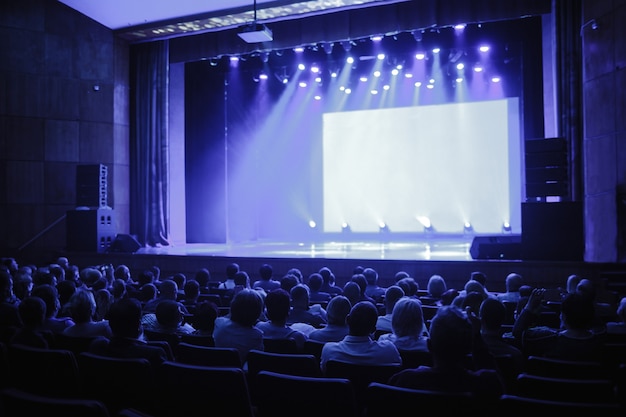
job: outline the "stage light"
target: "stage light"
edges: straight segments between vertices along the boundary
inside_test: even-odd
[[[329,55],[332,54],[334,45],[333,43],[324,43],[322,44],[322,48],[325,52],[325,53]]]
[[[456,66],[457,70],[463,70],[465,66],[463,63],[458,63]]]
[[[378,78],[379,77],[381,76],[381,72],[378,70],[376,70],[373,74],[374,76]]]
[[[380,222],[379,225],[379,233],[389,233],[390,231],[390,230],[387,224],[383,222]]]
[[[512,230],[510,223],[508,221],[504,221],[506,222],[503,222],[502,229],[503,233],[510,233]]]
[[[342,224],[342,233],[349,233],[351,232],[351,228],[349,224],[345,222],[343,223]]]
[[[269,59],[269,52],[268,52],[265,51],[260,53],[260,56],[263,63],[267,63]]]
[[[427,232],[431,232],[434,230],[430,219],[428,217],[424,216],[418,216],[417,219],[421,224],[424,228],[424,231]]]
[[[473,227],[470,222],[466,221],[465,223],[464,221],[464,233],[472,233],[473,231]]]
[[[418,52],[415,56],[416,59],[421,60],[425,59],[425,54],[421,52],[419,54]]]
[[[312,229],[316,228],[316,222],[314,220],[310,220],[309,223],[309,227]]]
[[[497,76],[495,76],[491,78],[491,81],[494,83],[499,83],[501,80],[501,78]]]
[[[485,52],[489,51],[490,47],[487,45],[482,45],[479,47],[479,51],[481,52]]]
[[[350,57],[347,57],[346,62],[349,64],[353,64],[354,62],[354,58],[352,56],[348,56]]]
[[[297,53],[301,53],[304,52],[304,48],[302,47],[297,47],[293,48],[293,51]]]
[[[435,54],[439,53],[441,50],[441,49],[437,47],[438,48],[434,48],[433,47],[432,52]]]
[[[380,60],[384,60],[385,58],[385,54],[381,53],[380,52],[377,56],[377,59]]]
[[[352,46],[352,45],[351,41],[345,40],[346,41],[341,41],[340,43],[343,48],[345,52],[349,52],[351,50]]]
[[[298,64],[298,69],[302,71],[306,69],[305,65],[303,63],[299,63],[301,64]]]
[[[411,32],[416,42],[421,42],[423,39],[423,35],[424,31],[422,30],[415,30]]]
[[[370,37],[370,40],[374,42],[378,42],[382,40],[383,38],[383,36],[381,35],[375,35]]]

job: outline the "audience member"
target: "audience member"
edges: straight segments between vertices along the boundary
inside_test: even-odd
[[[324,281],[321,290],[328,293],[332,296],[339,295],[343,295],[343,289],[336,285],[336,280],[335,276],[332,271],[329,267],[323,267],[318,271],[322,277]]]
[[[193,333],[195,335],[212,336],[215,325],[215,321],[219,314],[218,306],[210,301],[206,300],[198,303],[192,318],[193,326],[195,330]]]
[[[143,307],[148,303],[156,299],[158,295],[158,290],[155,284],[149,283],[142,286],[137,293],[136,296],[130,298],[137,298],[142,304]]]
[[[371,302],[376,307],[376,301],[371,297],[366,294],[367,284],[367,280],[363,274],[353,274],[350,281],[356,282],[359,287],[360,293],[358,301],[366,301]]]
[[[280,282],[273,278],[273,268],[268,264],[263,264],[259,269],[259,275],[260,279],[255,281],[252,286],[252,288],[259,288],[263,289],[267,293],[274,289],[280,288]]]
[[[444,278],[441,275],[435,274],[430,276],[427,285],[427,297],[420,297],[420,299],[425,304],[441,306],[442,304],[442,297],[446,290],[447,292],[447,284]]]
[[[194,279],[186,280],[183,292],[183,297],[181,301],[185,306],[190,314],[193,314],[197,306],[198,301],[200,296],[200,286],[198,282]]]
[[[449,288],[442,294],[441,299],[441,305],[443,306],[447,305],[451,305],[455,298],[459,296],[459,292],[457,289],[453,288]]]
[[[93,293],[87,289],[82,288],[76,290],[68,302],[69,312],[75,324],[65,329],[62,334],[77,337],[92,337],[103,336],[109,338],[112,334],[110,327],[107,320],[93,321],[96,309],[96,303]]]
[[[377,341],[372,338],[375,328],[378,314],[376,308],[371,302],[361,301],[352,307],[346,319],[349,329],[349,334],[340,341],[336,342],[326,342],[322,349],[320,365],[322,372],[326,372],[326,365],[329,360],[359,364],[384,365],[401,365],[402,361],[399,353],[394,343]]]
[[[507,275],[505,281],[505,285],[506,291],[497,295],[497,299],[503,302],[512,302],[517,303],[520,298],[520,288],[523,284],[523,279],[521,275],[517,273],[511,273]]]
[[[487,406],[495,406],[498,400],[505,390],[496,370],[484,369],[473,371],[466,367],[467,357],[473,350],[473,344],[476,339],[474,327],[470,321],[466,312],[454,306],[441,306],[432,320],[430,327],[430,336],[427,342],[429,350],[432,355],[433,365],[403,370],[390,378],[389,384],[405,388],[449,392],[466,392],[471,393],[483,404]]]
[[[313,273],[309,275],[307,285],[310,291],[309,295],[310,299],[310,303],[318,303],[327,304],[331,298],[330,294],[321,290],[323,283],[323,279],[320,273]]]
[[[14,284],[13,289],[14,295],[20,300],[30,296],[34,285],[32,276],[26,272],[21,271],[17,271],[13,279]]]
[[[622,297],[617,307],[616,314],[617,319],[614,321],[610,321],[606,323],[606,328],[607,334],[612,335],[626,335],[626,297]]]
[[[165,300],[169,300],[176,301],[184,314],[190,314],[186,307],[182,303],[177,301],[178,297],[178,287],[175,281],[171,280],[163,280],[158,287],[159,295],[155,298],[149,301],[144,304],[143,309],[144,314],[152,313],[156,313],[156,308],[161,302]]]
[[[22,326],[18,328],[9,341],[12,344],[18,344],[36,348],[47,349],[52,339],[52,333],[48,331],[44,331],[42,327],[45,319],[46,309],[45,303],[41,298],[34,296],[30,296],[22,299],[18,307],[18,311],[22,322]]]
[[[593,302],[589,297],[579,292],[570,293],[566,295],[561,304],[561,324],[560,328],[536,325],[542,306],[542,300],[545,289],[535,288],[532,292],[525,306],[517,317],[513,327],[513,335],[521,346],[532,346],[536,355],[569,360],[600,361],[603,341],[602,335],[595,334],[592,329],[594,314]]]
[[[307,338],[304,333],[294,329],[286,324],[291,307],[290,295],[284,290],[279,288],[269,292],[265,298],[265,315],[268,320],[257,322],[256,327],[262,331],[264,338],[275,339],[294,339],[299,350],[303,350],[304,343]]]
[[[355,305],[360,301],[361,291],[359,285],[353,281],[349,281],[345,283],[345,284],[342,290],[343,295],[347,297],[353,307]]]
[[[56,317],[60,308],[60,302],[57,288],[51,285],[46,284],[35,287],[32,292],[32,295],[41,298],[44,302],[46,306],[46,316],[42,325],[42,329],[49,331],[54,334],[62,333],[64,329],[75,324],[72,319],[68,317]]]
[[[211,280],[211,276],[210,271],[206,268],[201,268],[195,272],[194,278],[200,285],[200,294],[206,294],[210,293],[209,283]]]
[[[94,293],[94,297],[96,304],[96,310],[94,316],[94,321],[99,321],[103,320],[108,319],[108,313],[110,306],[113,302],[113,297],[108,289],[103,288],[95,291]]]
[[[365,291],[365,294],[373,299],[377,303],[382,303],[386,288],[379,286],[378,282],[379,280],[378,272],[374,268],[368,267],[364,269],[363,274],[366,278],[367,284]]]
[[[598,333],[606,331],[605,324],[607,321],[616,320],[615,309],[611,304],[599,301],[597,296],[598,294],[594,282],[587,278],[583,278],[579,282],[576,288],[576,291],[588,297],[591,301],[594,308],[594,320],[593,327],[595,332]]]
[[[300,283],[296,275],[288,273],[289,274],[284,275],[280,280],[280,284],[281,284],[280,288],[290,293],[291,289]]]
[[[392,326],[393,309],[397,301],[401,298],[405,296],[405,294],[401,287],[397,285],[392,285],[386,289],[384,298],[384,302],[385,314],[378,316],[376,326],[376,330],[381,333],[383,332],[387,332],[391,333],[393,331]]]
[[[239,352],[242,363],[246,362],[248,352],[253,349],[258,350],[264,350],[263,343],[263,332],[257,328],[255,326],[263,309],[263,300],[257,290],[247,288],[242,290],[235,294],[231,302],[229,315],[217,317],[215,321],[215,328],[213,334],[216,347],[235,347]]]
[[[340,295],[336,295],[329,301],[327,308],[327,325],[319,329],[313,330],[308,336],[309,339],[323,342],[336,342],[342,340],[349,332],[349,328],[346,320],[351,308],[351,304],[347,297]]]
[[[156,311],[153,318],[153,313],[145,314],[141,319],[141,323],[144,329],[147,330],[160,333],[181,335],[186,334],[190,334],[194,332],[195,328],[184,321],[185,315],[181,308],[181,304],[175,300],[167,299],[163,299],[156,307]]]
[[[289,269],[286,274],[290,274],[295,276],[297,279],[299,284],[300,283],[304,283],[304,277],[300,269],[296,267],[293,267]]]
[[[406,297],[418,298],[419,285],[416,280],[412,277],[406,277],[401,279],[396,283],[404,292]]]
[[[408,272],[401,270],[402,271],[397,271],[394,275],[394,280],[396,284],[397,286],[397,284],[401,279],[410,277],[410,275]]]
[[[17,328],[21,327],[22,325],[18,310],[19,300],[13,293],[13,281],[9,271],[7,270],[0,270],[0,334],[2,338],[2,341],[7,341]]]
[[[180,300],[184,298],[185,294],[184,289],[187,282],[187,279],[184,273],[178,272],[173,275],[169,278],[175,282],[176,282],[178,290],[178,299]]]
[[[77,281],[69,279],[67,279],[58,283],[56,287],[58,291],[59,300],[60,306],[59,310],[57,314],[58,317],[70,317],[69,306],[69,301],[74,294],[77,290]]]
[[[506,316],[506,308],[502,301],[492,297],[487,297],[482,303],[480,307],[479,314],[481,325],[481,337],[489,353],[493,356],[510,355],[513,361],[515,373],[519,373],[523,371],[524,357],[521,350],[516,347],[502,338],[502,329]]]
[[[116,301],[123,298],[126,298],[128,294],[126,288],[126,284],[123,280],[119,279],[114,279],[111,286],[111,293],[113,297],[114,301]]]
[[[239,292],[244,289],[251,289],[250,284],[250,279],[248,274],[244,271],[241,270],[235,274],[234,279],[235,286],[233,290],[233,296],[237,294]]]
[[[227,265],[226,270],[226,280],[225,280],[219,284],[218,289],[227,290],[233,290],[235,286],[234,278],[236,273],[239,272],[240,268],[238,264],[233,262]]]
[[[141,323],[142,311],[141,303],[136,298],[123,298],[115,301],[111,306],[109,310],[109,324],[112,334],[109,338],[98,338],[93,341],[89,347],[89,351],[96,354],[104,356],[120,358],[145,358],[154,366],[158,366],[167,360],[167,353],[160,347],[147,344],[142,338],[142,327]]]
[[[402,297],[394,304],[391,325],[392,323],[392,332],[381,335],[378,339],[380,341],[390,341],[396,346],[398,350],[417,351],[428,352],[427,341],[427,337],[423,337],[424,325],[424,321],[421,302],[414,298],[406,297]]]
[[[295,323],[305,323],[317,328],[327,324],[327,313],[321,305],[317,304],[310,304],[309,289],[305,284],[299,284],[292,288],[290,295],[292,307],[287,318],[287,324],[291,325]]]

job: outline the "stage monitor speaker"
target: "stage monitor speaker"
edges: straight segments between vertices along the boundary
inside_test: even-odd
[[[108,252],[123,253],[133,253],[137,251],[141,248],[141,245],[135,237],[128,234],[118,234],[115,238],[108,251]]]
[[[470,254],[473,259],[496,259],[517,260],[521,259],[521,244],[522,240],[520,235],[497,235],[493,236],[476,236],[473,240],[470,249]]]
[[[522,203],[522,259],[527,260],[573,261],[582,261],[584,254],[584,240],[583,207],[581,202],[560,202],[548,203],[539,202],[535,203]]]
[[[111,209],[98,209],[94,210],[74,210],[66,212],[66,247],[68,251],[85,252],[92,252],[103,253],[107,251],[115,238],[115,212]]]
[[[100,164],[95,164],[91,165],[77,165],[76,170],[76,207],[99,208],[104,208],[108,206],[107,196],[108,180],[108,170],[106,165]]]

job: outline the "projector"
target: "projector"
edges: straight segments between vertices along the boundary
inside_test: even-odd
[[[263,24],[252,23],[254,24],[243,25],[239,29],[238,36],[246,42],[249,43],[255,43],[268,42],[273,40],[272,31]]]

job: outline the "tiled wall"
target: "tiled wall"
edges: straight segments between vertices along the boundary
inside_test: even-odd
[[[620,242],[623,237],[617,228],[619,211],[616,194],[626,192],[626,27],[626,0],[603,0],[599,1],[585,0],[583,4],[583,26],[581,30],[583,58],[583,86],[584,142],[583,146],[584,170],[585,218],[586,249],[585,260],[589,262],[612,262],[626,260],[624,248]]]
[[[37,0],[7,0],[0,5],[0,220],[0,252],[2,256],[15,255],[14,249],[22,248],[18,256],[43,262],[52,258],[65,247],[65,223],[62,219],[66,212],[76,207],[76,164],[105,164],[108,168],[108,204],[115,209],[120,233],[128,233],[128,45],[114,37],[112,31],[55,1]]]

